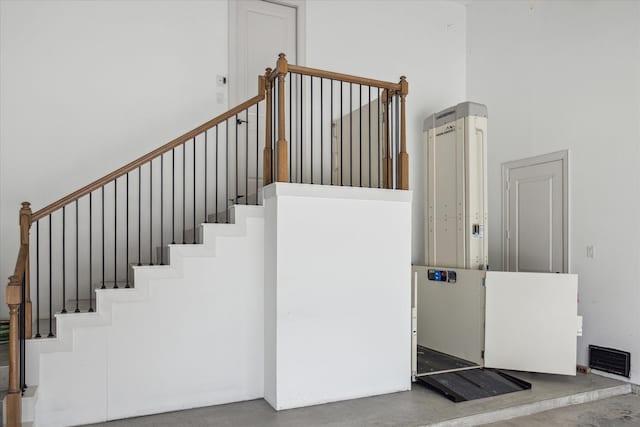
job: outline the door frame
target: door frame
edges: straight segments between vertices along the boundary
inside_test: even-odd
[[[563,249],[564,269],[561,273],[572,273],[572,265],[570,255],[571,237],[570,212],[570,195],[569,191],[570,187],[569,170],[569,150],[563,150],[550,153],[522,159],[506,162],[501,165],[502,198],[501,202],[502,206],[501,231],[502,235],[501,241],[502,263],[503,261],[502,271],[508,271],[509,259],[509,255],[507,249],[507,244],[506,227],[509,211],[508,189],[507,185],[511,170],[513,169],[541,164],[561,160],[562,168],[563,210]]]
[[[237,46],[236,26],[238,10],[238,2],[234,0],[228,2],[228,36],[229,40],[228,49],[228,77],[227,75],[229,105],[232,107],[246,100],[240,99],[234,84],[237,73],[237,56],[236,58]],[[306,65],[306,0],[257,0],[294,8],[296,15],[296,65]],[[276,64],[277,58],[273,58],[273,64],[265,64],[265,68],[268,67],[274,68]]]

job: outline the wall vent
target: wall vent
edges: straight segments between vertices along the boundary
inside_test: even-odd
[[[629,378],[630,376],[630,354],[631,353],[615,349],[591,345],[589,345],[589,367],[598,370],[623,376]]]

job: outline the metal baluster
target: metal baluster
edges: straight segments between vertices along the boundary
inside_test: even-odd
[[[141,259],[141,244],[142,246],[141,237],[141,167],[138,167],[138,266],[142,266]]]
[[[183,207],[182,214],[182,244],[186,244],[186,142],[182,144],[183,152],[182,161],[183,159],[182,170],[183,175],[182,180],[182,194],[183,204],[182,209]]]
[[[312,185],[314,183],[313,166],[313,108],[313,76],[310,76],[310,134],[310,181]]]
[[[66,244],[65,233],[66,211],[66,206],[63,206],[62,211],[62,278],[63,300],[63,307],[61,313],[67,313],[66,306]]]
[[[52,302],[52,242],[52,216],[53,215],[49,214],[49,332],[48,337],[54,337],[52,330],[53,321]]]
[[[117,177],[114,181],[114,289],[118,289],[117,280]]]
[[[92,195],[92,191],[89,195],[89,299],[90,305],[89,312],[93,312],[92,303],[92,267],[93,263],[92,256]],[[80,312],[77,300],[76,308],[75,312]]]
[[[381,169],[382,158],[381,145],[381,135],[382,131],[380,117],[381,119],[381,92],[379,87],[377,90],[378,94],[377,103],[377,109],[378,107],[376,123],[377,125],[378,145],[377,149],[378,155],[378,188],[382,188]]]
[[[175,244],[175,148],[172,148],[172,222],[172,244]]]
[[[245,122],[246,125],[245,130],[245,192],[244,190],[245,196],[245,205],[248,205],[249,193],[248,184],[249,152],[248,154],[249,146],[249,119],[248,115],[249,111],[249,107],[245,112],[246,121]]]
[[[260,204],[258,194],[258,178],[260,175],[260,162],[259,155],[258,151],[260,151],[260,141],[259,137],[260,133],[260,115],[258,107],[261,104],[257,103],[256,106],[256,205]],[[289,162],[289,168],[291,168],[291,162]],[[291,176],[291,172],[289,172],[289,176]]]
[[[36,223],[36,333],[35,338],[41,338],[40,329],[40,291],[39,293],[40,285],[40,265],[39,258],[40,260],[39,242],[40,244],[39,235],[39,219]]]
[[[362,148],[362,86],[360,83],[359,88],[359,103],[360,107],[359,118],[359,182],[361,188],[363,186],[362,181],[362,159],[363,155]]]
[[[163,216],[164,208],[164,195],[163,191],[164,183],[163,184],[164,178],[163,179],[164,173],[164,153],[160,157],[160,203],[161,207],[160,212],[160,265],[164,265],[164,214]]]
[[[149,246],[149,265],[153,265],[153,242],[152,244],[153,236],[153,225],[152,227],[153,221],[153,159],[149,161],[149,183],[150,187],[149,194]]]
[[[372,164],[371,135],[371,109],[372,111],[371,104],[371,86],[368,86],[368,111],[369,129],[368,133],[369,145],[368,143],[369,150],[369,154],[368,158],[369,162],[368,173],[369,173],[368,182],[368,187],[371,188],[372,186],[372,179],[371,170]]]
[[[26,382],[26,328],[26,273],[23,277],[21,288],[21,302],[19,312],[19,330],[20,350],[19,348],[20,356],[20,380],[19,382],[22,394],[23,394],[27,387]]]
[[[208,223],[207,202],[207,181],[208,175],[207,171],[208,157],[207,153],[208,151],[208,132],[209,131],[205,130],[204,135],[205,139],[204,142],[204,223]]]
[[[235,120],[236,118],[235,123],[236,123],[235,128],[235,191],[234,204],[238,204],[238,132],[239,128],[238,127],[238,116],[236,113]]]
[[[193,140],[193,198],[193,239],[192,243],[196,245],[196,137],[194,137]]]
[[[343,155],[343,136],[344,132],[343,113],[343,92],[344,82],[340,81],[340,185],[343,185],[344,168]]]
[[[215,140],[216,140],[215,145],[215,202],[215,223],[218,223],[218,169],[219,171],[218,162],[218,140],[219,142],[218,133],[219,125],[216,125]]]
[[[225,154],[225,182],[226,186],[225,199],[225,222],[229,224],[229,205],[228,207],[229,201],[229,180],[228,165],[229,161],[228,157],[229,149],[229,125],[228,118],[225,122],[226,145]]]
[[[303,146],[304,142],[303,133],[303,125],[304,121],[303,110],[304,112],[303,103],[303,76],[304,75],[300,74],[300,183],[304,183],[303,165],[304,163],[303,155],[304,151]]]
[[[125,200],[126,208],[126,275],[125,282],[126,280],[125,288],[130,288],[129,277],[130,264],[129,255],[129,174],[127,171],[126,178],[126,202]]]
[[[76,275],[76,312],[79,312],[79,218],[78,216],[79,212],[78,203],[78,199],[75,202],[75,234],[76,242],[75,240]]]
[[[294,82],[293,73],[290,72],[289,75],[289,156],[292,160],[292,153],[293,153],[292,149],[293,145],[292,112],[292,100],[293,86]],[[292,171],[292,167],[293,161],[289,161],[289,182],[293,182]],[[257,190],[256,193],[256,205],[258,204],[257,199]],[[256,175],[258,177],[258,169]],[[258,106],[256,103],[256,110]]]
[[[331,143],[330,158],[330,181],[331,185],[334,185],[333,178],[333,169],[334,165],[333,152],[334,149],[333,144],[333,105],[334,101],[333,90],[333,79],[330,79],[330,123],[331,127],[330,138]]]
[[[320,148],[321,146],[320,155],[320,166],[321,176],[320,183],[322,186],[324,179],[323,181],[324,176],[323,161],[324,157],[323,138],[324,140],[323,133],[324,126],[323,113],[324,108],[323,99],[323,90],[324,78],[320,78]]]
[[[353,88],[353,84],[349,82],[349,122],[350,126],[349,131],[350,129],[349,142],[349,150],[350,155],[349,162],[350,162],[349,167],[349,178],[350,176],[349,185],[353,187],[353,126],[352,121],[353,123]]]
[[[105,188],[104,185],[101,189],[101,215],[102,229],[101,227],[102,232],[101,236],[102,248],[102,253],[101,251],[102,259],[102,284],[101,289],[105,289],[105,241],[104,237],[105,233],[104,220],[104,192]]]

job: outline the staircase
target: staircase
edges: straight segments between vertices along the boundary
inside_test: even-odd
[[[8,427],[32,423],[39,426],[74,425],[262,397],[264,362],[264,216],[262,188],[274,182],[408,189],[408,156],[406,152],[405,99],[409,88],[404,76],[398,84],[288,64],[282,53],[273,69],[260,76],[258,95],[144,156],[34,213],[26,201],[20,211],[21,244],[14,272],[6,289],[10,311],[9,382],[4,414]],[[224,341],[224,352],[215,346]]]

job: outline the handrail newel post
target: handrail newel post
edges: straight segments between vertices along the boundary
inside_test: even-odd
[[[21,404],[22,392],[19,378],[20,374],[19,365],[19,311],[22,300],[22,282],[18,275],[14,275],[9,278],[9,283],[6,289],[6,300],[9,307],[10,322],[9,339],[9,368],[8,389],[6,399],[6,418],[8,427],[19,427],[21,424]]]
[[[397,179],[398,185],[398,189],[403,190],[409,190],[409,156],[406,149],[406,111],[405,113],[406,96],[408,93],[408,83],[405,76],[401,76],[400,81],[400,122],[400,149],[397,168],[398,174]]]
[[[280,53],[277,63],[278,83],[278,126],[277,157],[277,173],[276,180],[279,182],[288,182],[288,149],[285,132],[285,78],[288,72],[288,63],[284,53]]]
[[[25,308],[25,338],[28,339],[32,338],[32,303],[30,297],[30,259],[29,250],[26,251],[25,273]],[[20,241],[21,245],[26,245],[29,249],[30,236],[30,229],[32,221],[32,213],[29,202],[22,202],[22,206],[20,210],[19,218],[20,228]]]
[[[264,81],[265,93],[265,103],[266,107],[265,116],[265,140],[263,160],[263,185],[265,186],[271,184],[273,180],[272,177],[272,145],[271,134],[272,132],[271,127],[272,115],[271,94],[272,86],[270,76],[272,71],[271,68],[266,68]]]

